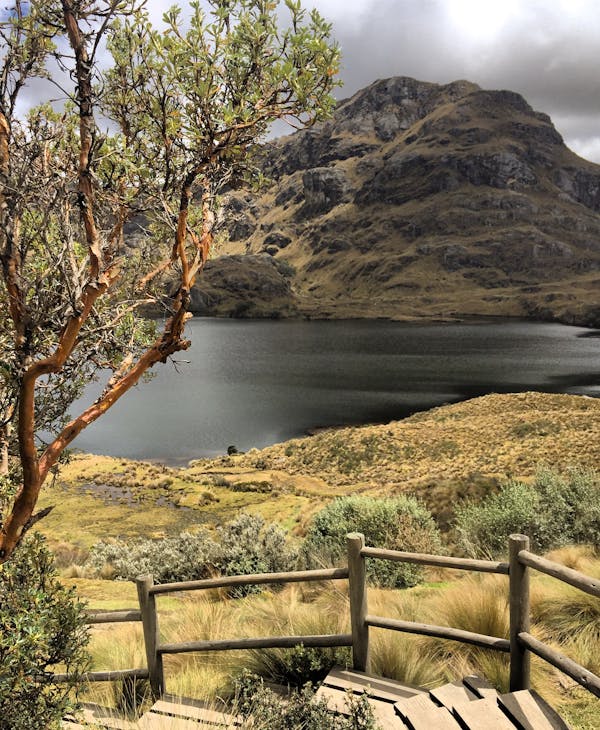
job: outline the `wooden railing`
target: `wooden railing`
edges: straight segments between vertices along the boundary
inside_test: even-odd
[[[131,669],[98,671],[88,672],[81,675],[81,681],[88,682],[115,681],[120,680],[133,683],[139,679],[147,679],[150,677],[148,668],[133,668]],[[87,623],[91,625],[97,624],[131,622],[142,622],[142,613],[140,609],[124,609],[113,611],[87,611]],[[59,682],[67,680],[67,674],[54,674],[54,681]]]
[[[355,533],[348,536],[349,575],[361,576],[362,586],[351,586],[350,595],[352,619],[354,669],[368,670],[369,640],[369,626],[454,640],[510,654],[510,691],[530,689],[530,653],[534,653],[566,674],[595,695],[600,698],[600,677],[532,636],[530,632],[530,568],[558,579],[592,595],[600,598],[600,581],[529,552],[529,538],[522,535],[511,535],[509,539],[509,562],[505,563],[409,553],[365,547],[363,535]],[[454,628],[395,620],[369,615],[367,611],[364,561],[367,557],[473,571],[509,574],[509,602],[510,624],[509,640],[482,635]]]
[[[453,640],[510,654],[510,690],[530,689],[530,654],[534,653],[572,678],[600,698],[600,677],[530,635],[530,607],[529,592],[530,568],[558,579],[596,597],[600,597],[600,581],[529,552],[529,539],[522,535],[511,535],[509,539],[509,562],[467,559],[445,556],[394,551],[365,546],[363,534],[352,533],[347,536],[347,568],[221,577],[195,581],[155,585],[151,576],[140,577],[136,580],[140,609],[90,614],[90,623],[103,623],[109,621],[142,621],[148,669],[133,669],[114,672],[92,672],[87,675],[90,681],[124,678],[149,678],[152,693],[156,698],[165,691],[163,655],[191,652],[218,651],[238,649],[285,648],[301,645],[312,647],[352,646],[353,667],[357,670],[369,671],[369,631],[371,627]],[[164,643],[160,642],[156,597],[165,594],[185,591],[324,580],[349,580],[351,634],[267,637]],[[369,614],[366,560],[371,558],[446,568],[508,575],[509,579],[510,630],[508,639],[484,635],[455,628],[387,618]]]

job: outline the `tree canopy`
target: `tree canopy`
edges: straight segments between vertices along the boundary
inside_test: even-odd
[[[260,181],[256,158],[257,146],[275,119],[286,119],[296,126],[311,125],[331,112],[339,52],[330,38],[331,28],[316,11],[307,13],[296,0],[210,0],[191,2],[185,12],[175,5],[164,14],[162,28],[153,27],[143,0],[15,0],[0,17],[0,301],[0,424],[1,472],[14,484],[14,498],[0,514],[0,561],[8,558],[29,528],[43,515],[34,511],[40,489],[70,443],[158,363],[189,346],[184,331],[191,289],[208,258],[214,238],[220,193],[232,186]],[[112,372],[102,393],[91,406],[70,418],[67,414],[84,387],[103,368]],[[167,321],[159,330],[139,312],[145,306],[160,307]],[[32,95],[38,103],[29,109]]]

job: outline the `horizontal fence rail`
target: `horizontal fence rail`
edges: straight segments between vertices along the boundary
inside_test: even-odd
[[[192,581],[175,583],[152,585],[149,590],[150,595],[157,595],[167,593],[228,587],[267,584],[282,584],[296,582],[312,581],[335,580],[347,579],[349,574],[347,568],[332,569],[253,574],[237,576],[222,576],[214,578]]]
[[[99,624],[125,622],[142,622],[142,617],[140,609],[122,609],[124,610],[106,611],[85,611],[86,621],[89,624]]]
[[[503,652],[510,652],[510,644],[509,640],[454,628],[386,618],[382,617],[367,615],[364,622],[370,627],[379,628],[457,641]]]
[[[254,638],[215,640],[206,640],[202,641],[171,644],[159,644],[156,651],[161,654],[176,654],[190,652],[218,651],[244,649],[292,648],[301,644],[306,647],[343,647],[352,646],[352,634],[334,634],[330,635],[314,635]]]
[[[149,679],[149,671],[146,669],[139,669],[129,669],[101,671],[87,672],[81,675],[81,680],[85,682],[117,681],[123,679]],[[67,674],[54,674],[54,682],[66,682],[69,678]]]
[[[398,562],[405,562],[445,568],[492,573],[509,574],[509,563],[503,562],[459,558],[429,554],[424,554],[396,551],[370,547],[363,547],[361,551],[362,556]]]
[[[119,609],[117,610],[105,610],[101,611],[89,610],[84,611],[86,623],[92,625],[111,623],[142,622],[142,613],[140,609]],[[132,669],[88,671],[79,676],[82,682],[97,682],[125,680],[149,679],[149,670],[145,668],[130,668]],[[54,673],[53,678],[54,682],[61,683],[69,681],[70,677],[67,673]]]
[[[140,577],[136,581],[140,608],[111,611],[88,611],[87,621],[94,624],[130,621],[142,621],[148,669],[131,669],[112,671],[88,672],[83,677],[88,681],[107,681],[130,678],[149,679],[153,696],[158,697],[164,690],[163,656],[184,653],[252,649],[289,648],[300,645],[308,647],[352,647],[353,669],[366,671],[369,664],[369,628],[375,628],[397,631],[456,641],[510,654],[510,691],[530,688],[530,653],[535,654],[569,676],[596,696],[600,697],[600,677],[533,637],[530,632],[529,570],[534,569],[600,598],[600,580],[583,574],[530,552],[528,537],[521,535],[511,535],[509,539],[509,562],[470,559],[428,554],[405,552],[365,546],[363,534],[353,532],[347,536],[347,567],[328,569],[215,577],[201,580],[155,585],[151,576]],[[156,596],[187,591],[327,580],[348,580],[350,611],[351,633],[339,634],[221,639],[171,643],[160,643]],[[509,579],[510,634],[509,639],[484,635],[456,628],[376,616],[368,614],[366,558],[462,570],[507,575]],[[55,675],[55,681],[66,681],[66,675]]]
[[[549,575],[577,588],[593,596],[600,597],[600,580],[583,574],[558,563],[536,555],[526,550],[521,550],[518,555],[519,562],[540,572]]]
[[[596,696],[600,698],[600,678],[579,664],[548,646],[542,642],[534,638],[531,634],[523,632],[519,636],[520,641],[531,651],[569,676]]]

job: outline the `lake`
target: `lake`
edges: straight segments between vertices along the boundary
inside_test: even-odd
[[[197,318],[188,323],[192,349],[175,356],[176,364],[157,365],[153,381],[139,385],[78,437],[73,446],[87,452],[180,464],[194,458],[224,454],[230,444],[244,451],[286,440],[323,426],[390,422],[420,410],[493,392],[502,393],[532,390],[600,396],[600,339],[585,329],[554,324],[513,321],[417,325],[383,321],[252,321]],[[84,404],[92,401],[100,391],[100,384],[92,384],[85,393]]]

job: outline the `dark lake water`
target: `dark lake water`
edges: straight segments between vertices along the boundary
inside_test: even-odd
[[[193,348],[177,356],[179,364],[158,366],[153,381],[138,386],[77,438],[73,445],[88,452],[181,464],[195,457],[224,454],[231,443],[241,450],[259,448],[303,434],[319,426],[387,422],[435,406],[494,392],[503,393],[531,390],[600,396],[600,340],[584,329],[553,324],[510,322],[413,325],[381,321],[258,321],[195,319],[188,324]],[[101,386],[89,387],[85,401],[92,401]]]

